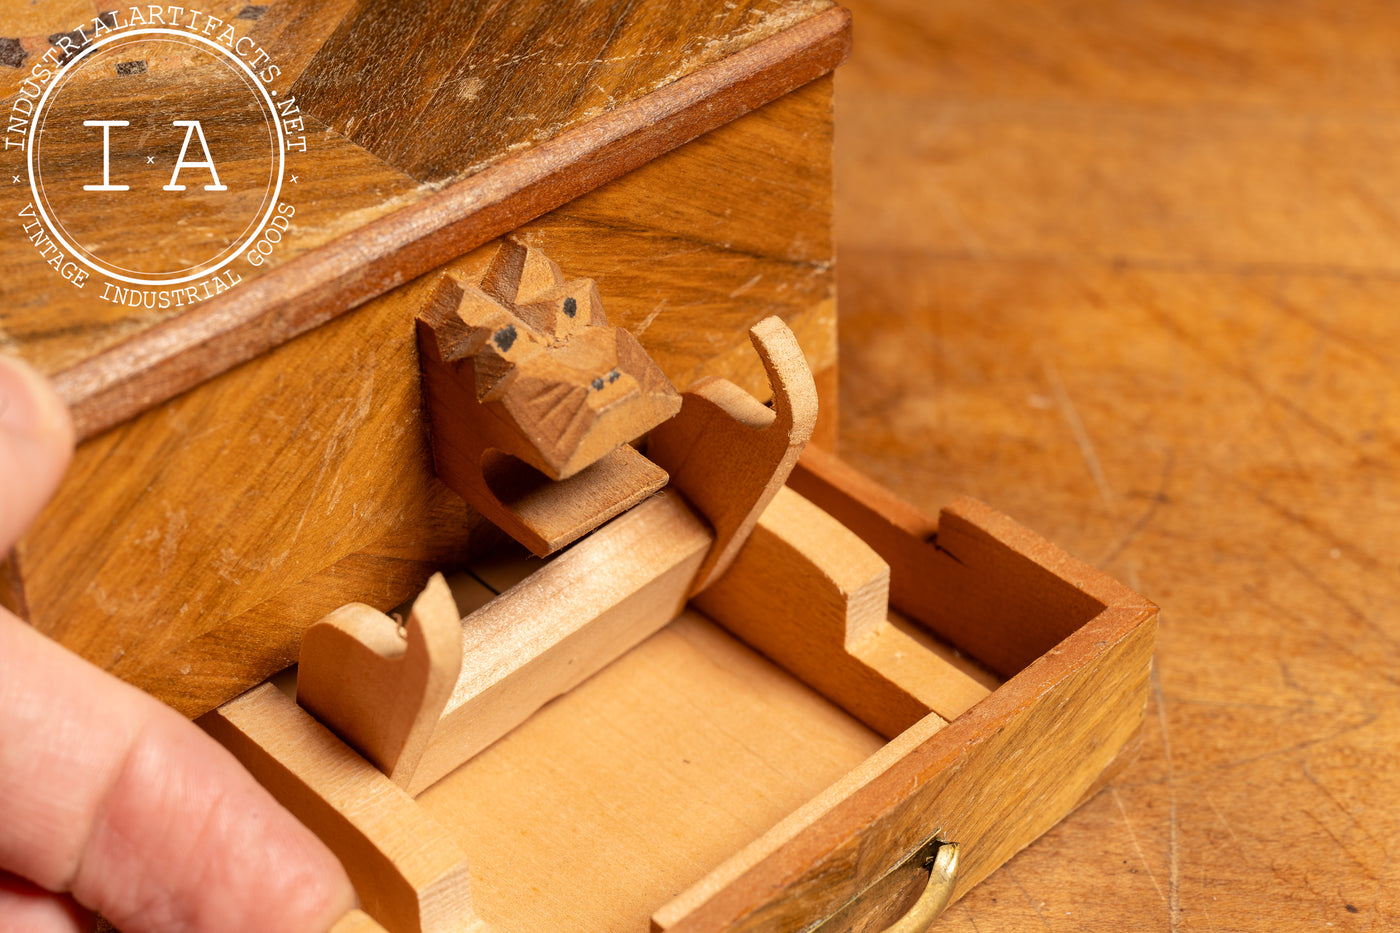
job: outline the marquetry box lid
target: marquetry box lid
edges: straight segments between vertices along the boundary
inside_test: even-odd
[[[796,331],[822,388],[834,387],[835,329],[830,214],[831,73],[849,50],[849,14],[827,0],[452,3],[447,0],[279,0],[266,4],[213,0],[198,10],[83,2],[56,2],[0,14],[0,84],[9,114],[5,148],[10,220],[0,232],[0,349],[26,358],[52,377],[73,410],[81,444],[67,482],[0,574],[0,598],[41,630],[190,715],[206,711],[294,660],[302,629],[330,607],[354,598],[389,608],[419,587],[430,569],[478,548],[483,523],[433,478],[420,415],[412,318],[444,264],[471,272],[494,239],[512,231],[545,250],[568,274],[595,278],[610,316],[635,333],[675,385],[718,373],[761,395],[765,384],[746,342],[749,325],[777,313]]]

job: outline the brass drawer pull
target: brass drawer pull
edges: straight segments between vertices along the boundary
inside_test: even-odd
[[[891,898],[907,896],[912,875],[925,871],[929,872],[928,880],[919,897],[903,916],[880,933],[924,933],[942,913],[951,899],[955,886],[959,847],[957,843],[941,842],[935,832],[887,872],[851,898],[832,914],[805,929],[802,933],[842,933],[854,929],[867,929],[886,908],[895,908]]]
[[[959,845],[955,843],[942,843],[938,848],[930,869],[930,876],[924,891],[916,902],[902,918],[886,929],[883,933],[924,933],[943,912],[951,898],[955,886]]]

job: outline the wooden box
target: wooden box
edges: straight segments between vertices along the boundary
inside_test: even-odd
[[[546,689],[481,699],[480,720],[505,725],[431,786],[405,789],[264,679],[294,662],[308,626],[348,601],[387,611],[419,591],[435,570],[480,566],[502,537],[436,477],[429,445],[414,320],[444,274],[479,278],[506,233],[547,254],[571,275],[595,279],[610,319],[628,329],[678,388],[716,374],[763,400],[770,390],[746,337],[755,322],[776,315],[795,333],[822,400],[817,446],[834,439],[836,352],[831,206],[832,71],[849,50],[849,15],[826,0],[454,4],[448,0],[284,0],[267,6],[221,0],[204,6],[278,62],[279,127],[298,134],[281,200],[296,211],[276,249],[238,271],[240,281],[186,307],[143,306],[129,289],[100,294],[57,283],[13,224],[3,230],[0,342],[51,375],[74,410],[81,441],[69,478],[0,572],[0,602],[72,650],[202,722],[343,858],[373,919],[391,930],[465,929],[480,921],[497,930],[880,930],[927,884],[931,844],[959,843],[958,891],[971,886],[1093,792],[1131,750],[1144,707],[1156,609],[983,505],[960,500],[932,522],[811,448],[726,575],[687,608],[683,571],[648,610],[661,631],[639,640],[582,638],[553,654]],[[127,45],[84,89],[116,116],[186,96],[212,79],[186,56]],[[99,201],[75,225],[118,216],[148,262],[178,251],[181,222],[150,199],[130,209]],[[13,95],[71,24],[43,19],[62,10],[25,14],[18,71],[0,73],[0,88]],[[48,179],[81,188],[91,152],[55,134]],[[524,657],[486,632],[478,654],[519,666]],[[117,10],[97,14],[111,32],[126,29]],[[566,574],[573,550],[548,567]]]
[[[219,0],[200,7],[281,69],[269,85],[289,142],[280,200],[295,212],[270,256],[227,266],[240,282],[192,305],[144,307],[145,289],[105,290],[95,272],[80,290],[51,270],[21,223],[0,230],[0,345],[51,375],[74,411],[81,442],[66,483],[0,570],[0,602],[66,647],[194,717],[293,663],[305,626],[349,599],[389,608],[419,590],[433,569],[462,563],[498,537],[434,475],[421,403],[413,319],[441,272],[479,273],[496,238],[511,231],[576,275],[595,279],[610,318],[634,333],[675,386],[719,374],[762,397],[767,385],[747,343],[748,327],[775,314],[796,331],[819,383],[832,437],[836,354],[831,208],[831,71],[848,52],[850,16],[827,0],[698,0],[693,4],[517,1],[466,6],[441,0],[281,0],[271,5]],[[159,137],[174,101],[210,106],[194,92],[213,79],[189,51],[137,44],[93,51],[83,98]],[[83,194],[66,218],[70,227],[117,224],[116,258],[147,259],[188,246],[186,217],[163,206],[179,133],[152,157],[165,174],[154,180],[122,162],[122,128],[110,139],[113,179],[130,182],[131,192]],[[91,4],[51,4],[0,22],[16,32],[17,68],[0,68],[0,95],[19,95],[58,43],[137,29],[124,6],[91,18]],[[45,185],[77,187],[101,170],[99,131],[76,126],[46,144]],[[205,119],[213,152],[220,151],[216,114]]]
[[[369,913],[391,931],[488,928],[503,933],[538,929],[712,931],[882,931],[908,909],[930,882],[921,856],[933,840],[960,844],[956,892],[965,891],[1094,792],[1131,756],[1148,695],[1156,607],[980,503],[962,499],[943,510],[936,525],[820,451],[809,453],[726,575],[668,625],[585,680],[563,673],[573,664],[590,671],[597,641],[618,638],[613,630],[567,644],[555,658],[557,685],[530,702],[519,725],[429,786],[400,788],[274,687],[266,684],[200,720],[342,857]],[[539,583],[535,564],[474,567],[477,602]],[[585,586],[594,569],[575,563],[547,586]],[[495,706],[520,706],[519,689],[499,684],[487,690]],[[487,618],[477,612],[462,622],[467,636]]]

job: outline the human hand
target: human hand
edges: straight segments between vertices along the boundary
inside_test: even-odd
[[[353,891],[340,864],[325,846],[282,808],[221,746],[168,707],[81,659],[0,608],[0,929],[41,933],[90,929],[96,910],[125,933],[191,931],[322,933],[353,904]],[[54,491],[72,455],[73,433],[67,410],[42,378],[23,363],[0,355],[0,556],[7,552]]]

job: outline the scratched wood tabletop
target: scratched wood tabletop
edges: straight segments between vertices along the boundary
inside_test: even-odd
[[[1233,4],[1157,0],[983,3],[978,0],[855,0],[856,55],[838,77],[837,230],[842,327],[842,454],[929,510],[961,491],[977,495],[1136,587],[1163,607],[1153,693],[1141,759],[1115,783],[952,907],[940,931],[1393,930],[1400,921],[1400,473],[1400,7],[1384,2]]]

